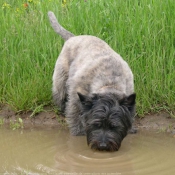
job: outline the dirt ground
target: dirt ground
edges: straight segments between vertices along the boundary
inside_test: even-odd
[[[23,124],[24,128],[29,128],[38,127],[45,128],[45,127],[49,128],[53,128],[57,127],[66,126],[65,120],[63,116],[56,114],[51,107],[47,107],[41,112],[37,114],[33,117],[31,117],[32,113],[33,112],[20,113],[22,114],[16,113],[7,106],[0,106],[0,121],[5,121],[3,122],[6,126],[10,126],[10,122],[17,122],[19,117],[20,119],[21,117]],[[159,132],[169,132],[173,134],[175,137],[175,118],[172,118],[169,114],[165,112],[161,112],[161,113],[145,115],[145,116],[141,118],[137,117],[135,118],[134,127],[138,129],[153,130],[155,130]]]

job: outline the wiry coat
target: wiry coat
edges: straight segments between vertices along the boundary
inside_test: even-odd
[[[93,96],[93,94],[103,95],[110,94],[115,94],[119,100],[124,98],[134,93],[134,88],[133,75],[131,70],[127,63],[123,60],[119,54],[109,47],[109,45],[102,40],[94,36],[85,35],[79,36],[75,36],[66,30],[57,22],[56,18],[52,12],[48,12],[49,16],[52,26],[56,32],[60,34],[66,41],[58,58],[55,67],[53,77],[53,97],[55,102],[65,113],[66,119],[70,128],[70,132],[74,135],[78,135],[85,134],[85,127],[84,120],[82,117],[82,106],[79,97],[77,93],[79,93],[89,97]]]

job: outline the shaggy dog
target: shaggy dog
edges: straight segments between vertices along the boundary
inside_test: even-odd
[[[136,95],[134,92],[133,74],[127,63],[122,59],[120,55],[110,48],[108,44],[102,40],[94,36],[85,35],[75,36],[60,25],[57,20],[53,12],[48,12],[49,19],[54,30],[66,41],[58,58],[55,67],[53,77],[53,87],[52,89],[54,102],[66,116],[66,120],[70,129],[70,133],[73,135],[86,135],[88,145],[90,145],[92,149],[100,150],[115,151],[119,149],[123,139],[131,128],[135,113],[135,101]]]

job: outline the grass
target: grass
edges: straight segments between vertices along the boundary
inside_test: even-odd
[[[18,119],[14,121],[10,121],[10,128],[13,130],[19,129],[23,129],[24,128],[23,124],[23,120],[20,118],[18,118]]]
[[[4,125],[4,119],[0,118],[0,129],[1,127],[2,126]]]
[[[51,96],[52,75],[55,62],[63,45],[63,40],[55,34],[48,21],[47,12],[50,10],[54,12],[62,25],[76,35],[85,34],[94,35],[103,39],[128,62],[134,74],[135,80],[135,90],[137,94],[137,110],[138,114],[143,115],[148,112],[155,112],[165,109],[169,111],[173,111],[175,107],[175,18],[175,5],[174,0],[159,1],[153,0],[129,0],[125,1],[121,0],[96,0],[92,1],[88,0],[70,0],[64,3],[54,0],[35,0],[26,1],[4,0],[0,5],[3,9],[0,12],[0,24],[1,22],[0,42],[0,69],[1,73],[0,80],[0,102],[8,104],[13,107],[16,111],[36,109],[44,104],[48,105],[52,103]],[[5,2],[10,5],[4,7]]]

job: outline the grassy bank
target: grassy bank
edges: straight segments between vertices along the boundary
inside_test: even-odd
[[[63,40],[55,34],[49,23],[46,13],[50,10],[54,12],[58,18],[59,22],[66,28],[77,35],[84,34],[88,34],[98,36],[104,40],[128,62],[134,74],[135,80],[135,90],[137,94],[137,110],[139,114],[143,114],[149,111],[154,111],[166,109],[170,111],[175,108],[175,22],[175,5],[174,0],[159,1],[153,0],[111,0],[107,1],[103,0],[78,0],[70,0],[64,3],[62,1],[50,0],[27,0],[29,1],[4,0],[1,4],[0,17],[1,28],[0,37],[0,70],[1,74],[0,79],[0,102],[9,104],[18,111],[21,110],[34,110],[38,105],[51,104],[51,91],[52,75],[55,62],[63,44]]]

